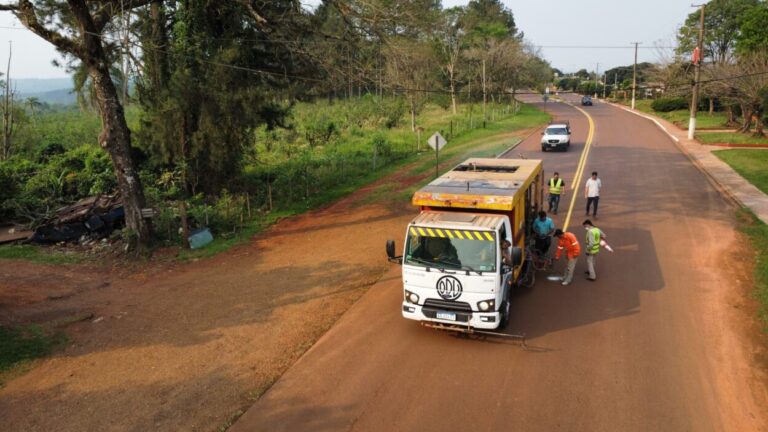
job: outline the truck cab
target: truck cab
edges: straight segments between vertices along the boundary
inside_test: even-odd
[[[525,265],[525,250],[530,224],[543,199],[543,174],[541,161],[533,160],[474,159],[464,162],[415,193],[411,202],[421,210],[406,227],[403,256],[394,257],[394,242],[388,242],[388,255],[402,263],[403,298],[402,313],[404,317],[434,327],[454,326],[469,329],[496,329],[507,325],[510,313],[510,293],[519,284]],[[505,248],[505,239],[511,247]]]

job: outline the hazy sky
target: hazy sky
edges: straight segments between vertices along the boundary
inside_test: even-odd
[[[542,54],[555,67],[567,72],[585,68],[591,71],[600,63],[599,70],[603,71],[615,66],[631,64],[633,60],[633,49],[585,48],[595,46],[627,46],[634,41],[642,42],[637,61],[656,62],[659,58],[658,50],[653,45],[670,46],[673,42],[676,31],[687,15],[696,10],[690,6],[692,0],[648,0],[638,1],[616,0],[562,0],[554,1],[504,0],[505,4],[513,11],[517,25],[525,34],[526,39],[536,45],[542,46]],[[0,70],[5,71],[8,53],[8,42],[13,40],[13,55],[10,74],[17,78],[50,78],[67,76],[63,69],[52,66],[51,61],[59,56],[49,44],[27,30],[8,12],[0,12]],[[466,5],[466,0],[443,0],[443,6]],[[320,0],[303,0],[307,4],[317,4]],[[558,48],[562,46],[578,46],[578,48]]]

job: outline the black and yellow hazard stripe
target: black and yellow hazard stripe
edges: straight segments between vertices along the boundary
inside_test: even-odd
[[[461,230],[453,229],[443,229],[419,227],[412,226],[410,229],[410,233],[415,236],[432,237],[448,238],[452,239],[469,240],[494,241],[495,237],[495,233],[486,231]]]

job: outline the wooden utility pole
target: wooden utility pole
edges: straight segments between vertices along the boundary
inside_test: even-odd
[[[12,137],[14,124],[13,107],[13,94],[11,87],[10,69],[12,53],[12,42],[9,40],[9,54],[6,74],[4,99],[3,104],[3,139],[2,160],[6,160],[10,158],[11,154]]]
[[[633,75],[632,92],[631,109],[635,109],[636,94],[637,80],[637,59],[638,45],[642,42],[632,42],[635,46],[634,52]]]
[[[694,52],[693,61],[695,66],[694,79],[692,98],[690,109],[690,117],[688,131],[688,139],[693,139],[695,135],[697,109],[700,83],[699,85],[701,64],[703,56],[703,44],[704,22],[705,4],[691,6],[700,8],[700,22],[697,46]]]

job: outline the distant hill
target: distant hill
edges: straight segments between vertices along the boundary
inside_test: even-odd
[[[12,79],[11,81],[17,92],[17,98],[24,99],[31,97],[36,97],[42,102],[53,104],[69,105],[76,103],[76,97],[72,91],[72,78],[54,78],[52,79]]]
[[[61,89],[38,93],[19,93],[18,98],[23,100],[32,97],[36,97],[42,102],[50,104],[69,105],[76,104],[77,101],[72,89]]]

